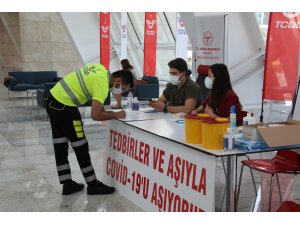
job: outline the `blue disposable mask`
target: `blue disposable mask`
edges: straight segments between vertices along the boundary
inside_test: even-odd
[[[180,80],[181,75],[182,74],[178,75],[180,76],[170,75],[170,83],[173,85],[179,85],[181,83],[182,79],[182,77]]]
[[[204,81],[205,86],[207,87],[205,88],[212,89],[213,82],[212,78],[208,77],[206,77]]]

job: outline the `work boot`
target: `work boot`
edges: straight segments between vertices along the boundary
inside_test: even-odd
[[[63,188],[62,195],[67,195],[80,191],[84,188],[84,184],[78,183],[72,180],[68,182],[63,184]]]
[[[112,194],[115,190],[115,188],[114,187],[110,187],[106,185],[99,181],[95,181],[94,183],[88,185],[87,190],[87,194],[90,195],[99,195]]]

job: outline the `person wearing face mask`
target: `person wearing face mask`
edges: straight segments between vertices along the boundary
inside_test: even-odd
[[[131,72],[133,76],[133,81],[135,85],[137,79],[138,79],[137,75],[136,75],[134,67],[131,65],[128,59],[124,59],[120,61],[122,69],[123,70],[129,71]],[[128,92],[123,93],[115,94],[114,94],[116,101],[116,105],[111,106],[112,109],[118,109],[122,108],[121,99],[122,101],[122,96],[126,97],[128,94]],[[128,91],[134,92],[134,90],[132,89]]]
[[[98,121],[123,118],[126,116],[125,111],[113,112],[106,111],[103,104],[108,94],[108,90],[115,94],[118,94],[126,91],[133,86],[133,78],[131,72],[122,70],[117,71],[109,76],[109,73],[102,64],[89,64],[67,75],[56,84],[50,91],[50,95],[46,102],[46,109],[49,116],[52,130],[52,136],[57,170],[60,184],[63,185],[62,195],[68,195],[83,189],[84,185],[76,182],[72,180],[70,167],[68,159],[68,152],[69,142],[74,150],[78,162],[85,180],[88,186],[87,191],[87,195],[104,194],[109,194],[113,193],[115,189],[104,184],[97,180],[90,158],[88,142],[85,136],[81,116],[77,106],[83,105],[88,101],[92,101],[91,114],[92,119]]]
[[[174,113],[178,113],[182,112],[186,113],[190,113],[197,107],[201,104],[200,96],[201,94],[199,85],[190,79],[189,79],[191,72],[188,68],[185,60],[181,58],[177,58],[172,60],[168,63],[170,76],[170,83],[168,83],[163,93],[158,100],[154,102],[150,102],[149,105],[159,111]]]
[[[242,119],[243,121],[241,110],[242,112],[242,106],[239,100],[239,98],[233,90],[232,87],[228,70],[225,64],[216,64],[212,65],[208,71],[208,75],[205,79],[204,83],[207,88],[211,89],[210,93],[204,102],[197,108],[191,114],[196,114],[204,112],[208,114],[211,117],[215,118],[220,117],[229,118],[231,105],[235,105],[236,113],[236,122],[237,126],[242,125]]]

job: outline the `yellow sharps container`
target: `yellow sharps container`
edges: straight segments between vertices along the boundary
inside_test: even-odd
[[[226,118],[205,118],[207,119],[202,119],[202,144],[204,148],[218,150],[222,150],[223,148],[223,137],[226,132],[227,132],[227,128],[229,127],[229,120]]]
[[[192,144],[201,144],[202,142],[202,134],[201,136],[202,131],[201,124],[201,120],[208,117],[208,114],[201,114],[195,115],[191,114],[187,114],[185,117],[185,132],[186,142]]]

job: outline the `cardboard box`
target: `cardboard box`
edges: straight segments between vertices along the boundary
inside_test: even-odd
[[[259,124],[248,125],[244,126],[243,129],[243,138],[245,138],[252,141],[259,142],[263,141],[263,139],[257,129],[258,126],[265,126],[265,124],[263,123],[257,123]]]
[[[284,124],[287,126],[271,127],[265,127],[257,126],[257,130],[263,139],[268,145],[270,147],[275,147],[293,145],[300,145],[300,121],[294,120],[291,120],[284,122],[270,123],[273,124]]]

